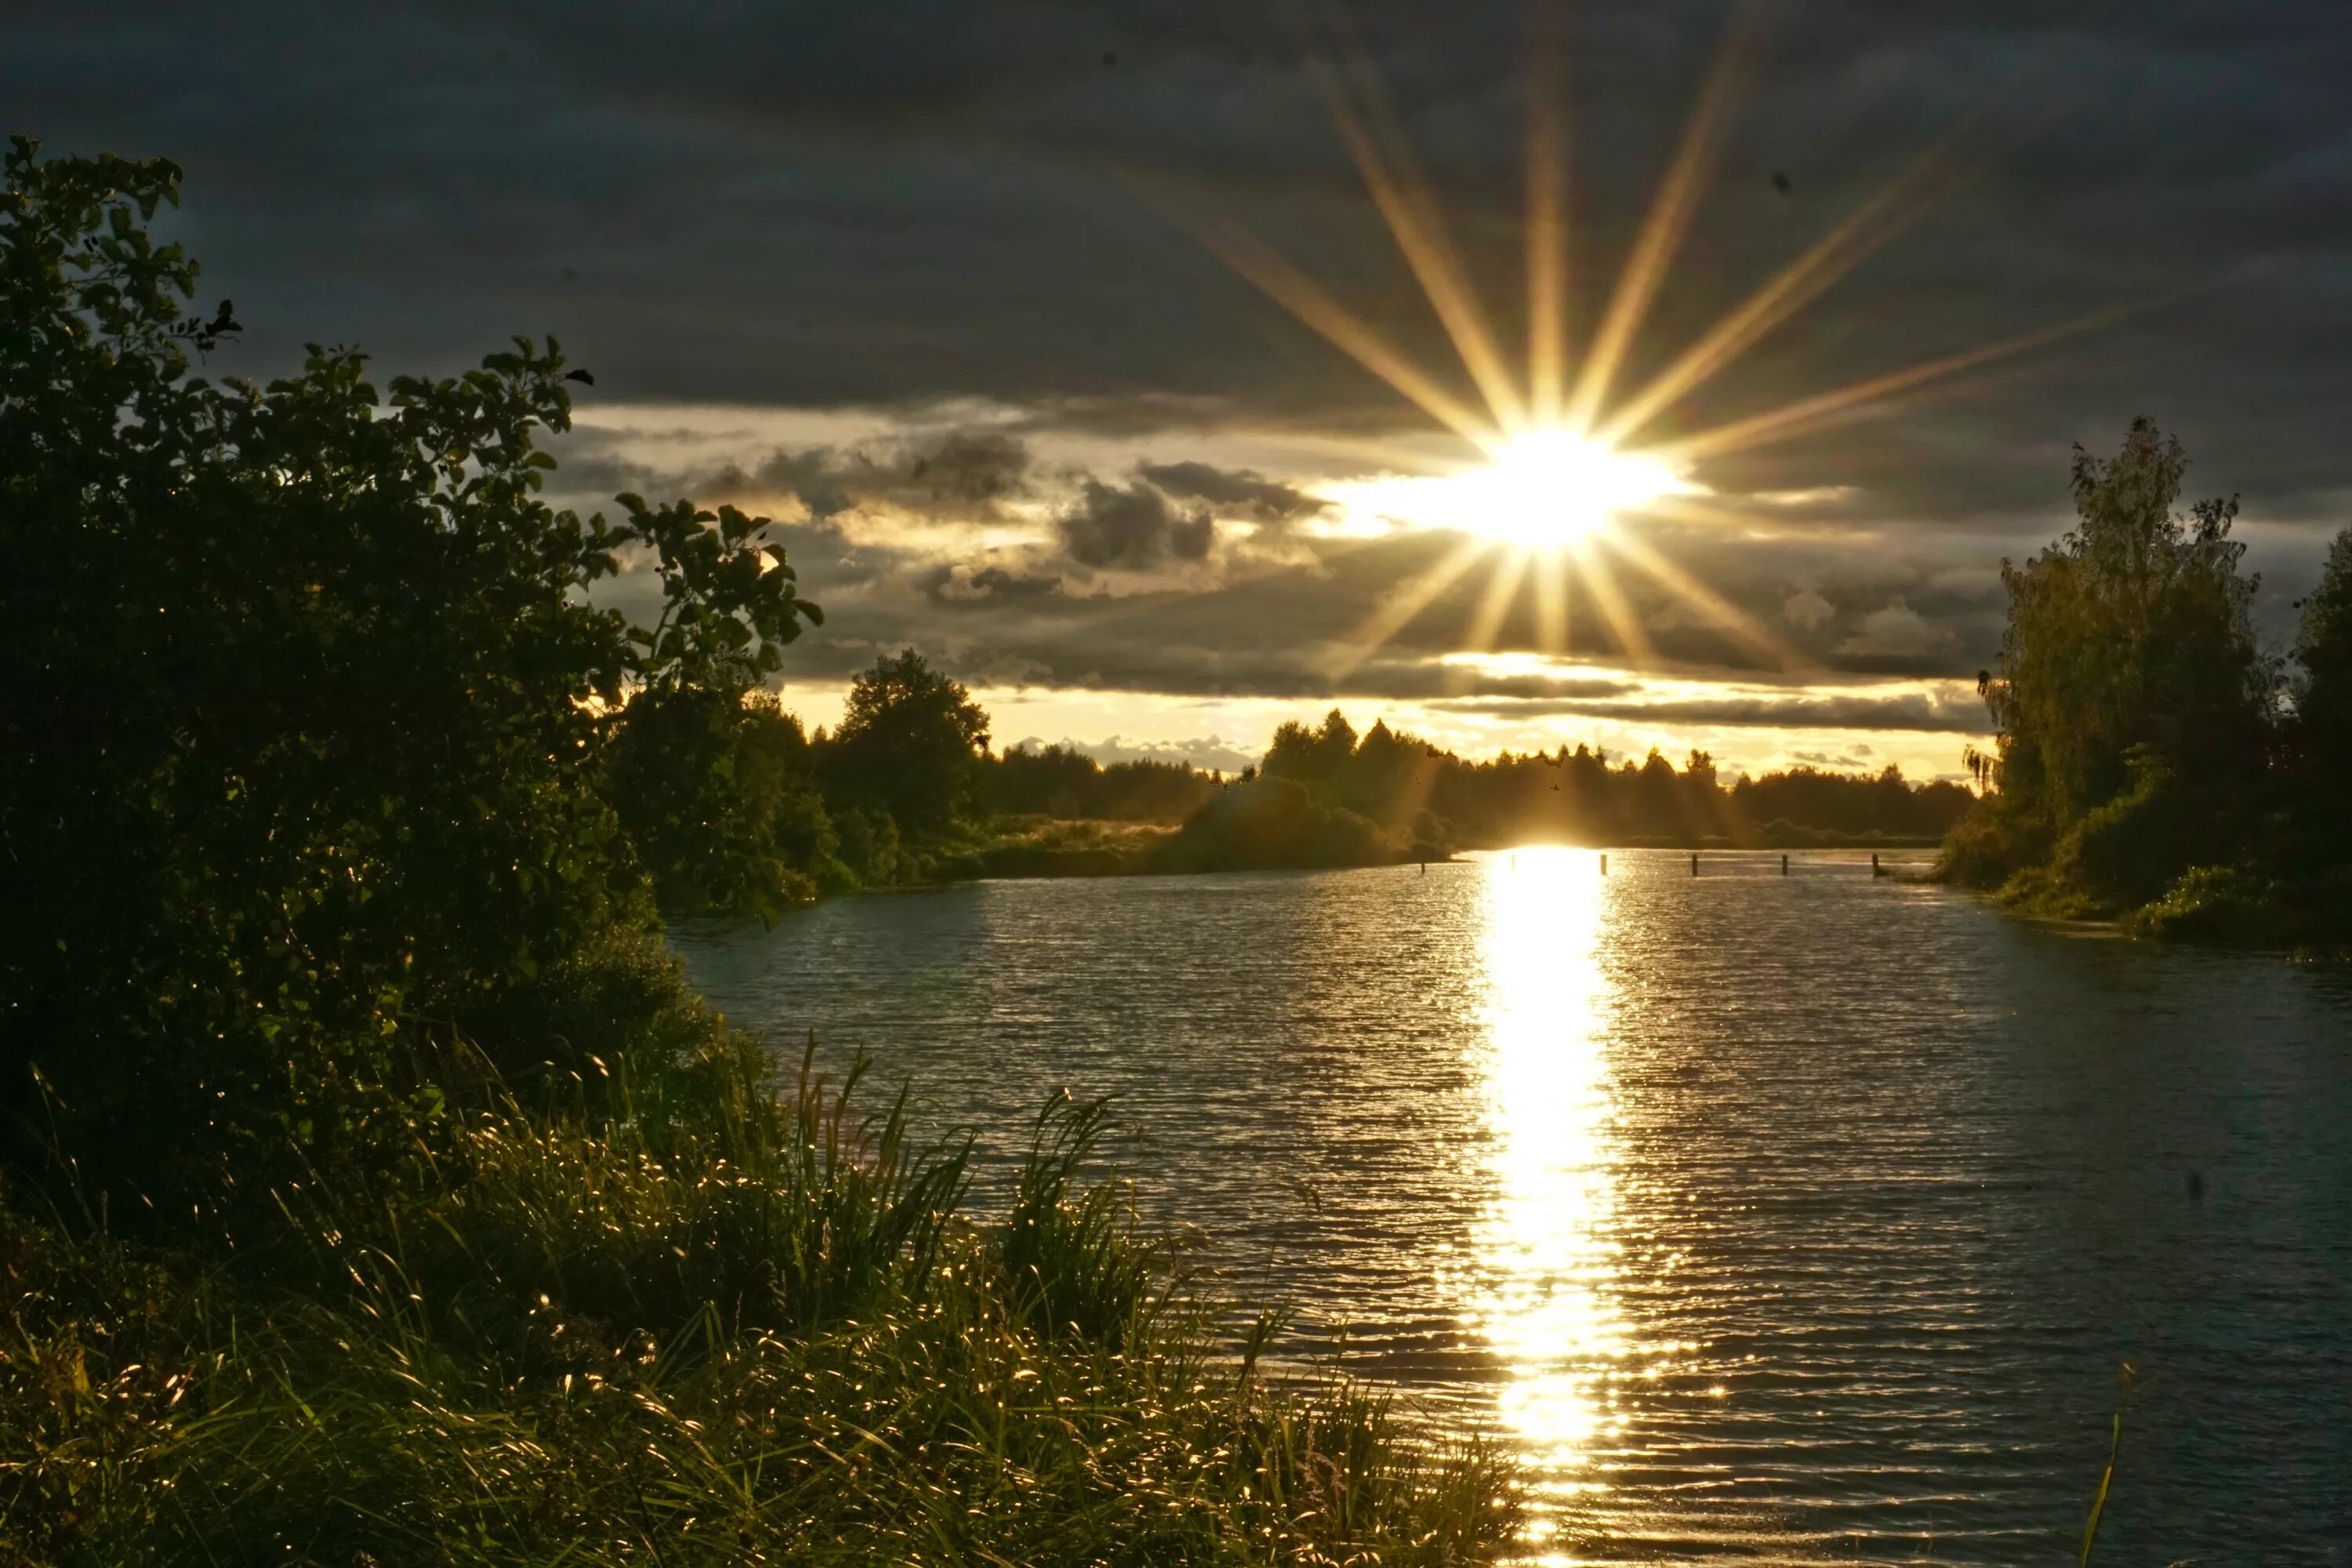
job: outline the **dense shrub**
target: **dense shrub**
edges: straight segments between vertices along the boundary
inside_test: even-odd
[[[2049,868],[2055,885],[2072,890],[2096,907],[2113,910],[2138,905],[2160,894],[2186,868],[2200,836],[2197,812],[2185,786],[2161,760],[2147,750],[2137,750],[2127,760],[2131,781],[2126,788],[2081,816],[2058,838]]]
[[[795,717],[784,712],[772,691],[729,688],[648,689],[629,702],[604,752],[602,787],[649,875],[662,909],[677,914],[773,921],[788,910],[860,884],[840,856],[840,835],[822,796],[814,752]]]
[[[1202,808],[1155,853],[1155,865],[1167,869],[1312,868],[1359,866],[1396,860],[1402,852],[1394,839],[1360,815],[1317,800],[1306,785],[1286,777],[1262,777],[1229,787]]]
[[[557,347],[523,342],[454,379],[394,378],[380,395],[357,352],[312,348],[299,374],[262,386],[193,375],[194,359],[236,328],[229,310],[183,317],[198,268],[145,225],[179,190],[175,165],[110,158],[43,162],[21,137],[7,154],[0,218],[0,1092],[21,1115],[0,1121],[0,1156],[25,1171],[59,1140],[131,1215],[182,1213],[227,1182],[260,1190],[292,1160],[339,1165],[401,1155],[399,1106],[428,1092],[431,1057],[461,1035],[501,1068],[530,1069],[553,1037],[530,1014],[551,974],[613,927],[645,927],[651,914],[633,857],[594,779],[604,711],[633,683],[697,686],[720,668],[769,668],[809,611],[758,520],[625,498],[618,525],[547,507],[538,433],[568,426],[572,377]],[[665,591],[663,622],[642,633],[582,595],[626,551],[646,556]]]
[[[2275,935],[2275,890],[2240,868],[2198,866],[2184,873],[2158,899],[2132,911],[2126,927],[2137,934],[2164,939],[2217,942],[2260,942]]]

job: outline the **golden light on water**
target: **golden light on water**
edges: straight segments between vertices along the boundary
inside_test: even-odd
[[[1621,1250],[1613,1237],[1619,1162],[1608,1018],[1610,983],[1602,966],[1608,885],[1589,851],[1526,847],[1486,860],[1482,932],[1486,1026],[1475,1066],[1481,1086],[1492,1194],[1473,1231],[1464,1306],[1468,1322],[1497,1359],[1504,1380],[1497,1410],[1538,1476],[1530,1542],[1538,1546],[1555,1527],[1549,1517],[1565,1501],[1606,1485],[1595,1455],[1620,1421],[1613,1383],[1637,1350],[1618,1304]]]

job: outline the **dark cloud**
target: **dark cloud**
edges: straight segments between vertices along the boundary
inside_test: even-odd
[[[982,602],[1035,601],[1057,597],[1064,592],[1059,574],[1018,573],[993,565],[975,569],[963,566],[940,566],[921,574],[919,580],[927,597],[939,605],[969,605]]]
[[[1142,465],[1141,475],[1169,496],[1207,503],[1221,514],[1277,528],[1329,511],[1329,503],[1292,486],[1268,480],[1254,471],[1224,469],[1196,460]]]
[[[699,496],[787,497],[798,500],[814,518],[829,519],[872,501],[883,501],[911,510],[940,508],[962,515],[992,515],[1001,502],[1024,494],[1028,485],[1031,459],[1023,441],[994,432],[954,431],[919,439],[841,449],[827,447],[776,450],[748,469],[730,464],[704,476],[681,476],[677,483]]]
[[[1158,488],[1137,481],[1118,488],[1090,478],[1083,481],[1078,500],[1055,520],[1070,558],[1090,567],[1148,568],[1170,560],[1196,561],[1205,558],[1214,536],[1214,518],[1205,508],[1184,509]]]
[[[1196,692],[1508,696],[1438,665],[1478,615],[1484,572],[1439,593],[1380,658],[1349,659],[1370,609],[1453,547],[1444,535],[1349,544],[1314,540],[1313,468],[1235,467],[1185,445],[1238,430],[1380,440],[1428,429],[1418,409],[1255,292],[1169,221],[1179,207],[1240,223],[1284,250],[1457,396],[1475,395],[1361,191],[1290,35],[1258,0],[670,7],[497,0],[368,6],[169,6],[128,1],[11,11],[0,104],[54,150],[170,153],[188,166],[188,206],[165,219],[253,330],[213,371],[275,375],[310,341],[370,342],[394,368],[448,373],[519,331],[552,331],[599,376],[555,481],[584,505],[621,489],[774,504],[796,568],[836,617],[794,649],[809,668],[845,667],[905,640],[1073,686]],[[1946,200],[1721,374],[1665,405],[1649,434],[1669,437],[2119,304],[2151,307],[1856,419],[1700,465],[1740,525],[1643,532],[1825,679],[1969,675],[1992,657],[2002,609],[1995,566],[2063,528],[2069,444],[2112,447],[2133,414],[2152,413],[2188,441],[2196,491],[2242,492],[2266,586],[2257,619],[2275,640],[2326,529],[2352,513],[2343,363],[2352,359],[2352,13],[2333,0],[2152,0],[2127,12],[2091,0],[1822,0],[1785,13],[1748,76],[1722,157],[1615,389],[1637,387],[1954,124],[1957,178]],[[1507,343],[1521,341],[1523,8],[1357,0],[1354,28],[1452,221],[1457,246]],[[1576,175],[1572,318],[1588,339],[1722,33],[1728,0],[1613,0],[1568,8]],[[1633,573],[1622,587],[1667,666],[1769,680],[1772,662]],[[905,438],[762,447],[735,414],[645,414],[645,405],[737,404],[906,416]],[[860,527],[874,510],[952,524],[1027,518],[1054,535],[1032,550],[914,548]],[[1304,564],[1225,574],[1217,519],[1281,532]],[[1187,590],[1098,600],[1070,588],[1087,575],[1211,562]],[[1605,605],[1571,587],[1565,654],[1619,659]],[[1544,646],[1526,595],[1494,630],[1504,651]],[[1136,441],[1114,460],[1040,459],[1061,437]],[[946,428],[967,400],[995,422]]]
[[[1017,438],[989,432],[952,432],[908,448],[908,481],[926,488],[933,498],[975,506],[989,505],[1024,493],[1030,460],[1024,445]]]

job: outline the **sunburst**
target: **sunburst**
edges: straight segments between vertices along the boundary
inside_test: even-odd
[[[2103,312],[1874,376],[1666,441],[1643,442],[1660,416],[1727,367],[1921,216],[1970,172],[1958,152],[1992,107],[1961,118],[1787,265],[1623,397],[1612,397],[1705,193],[1760,45],[1762,5],[1741,0],[1591,340],[1574,353],[1568,335],[1570,152],[1557,28],[1539,9],[1528,76],[1525,234],[1528,335],[1523,384],[1513,371],[1370,59],[1349,41],[1343,14],[1329,9],[1339,47],[1308,46],[1307,61],[1338,134],[1478,396],[1465,400],[1272,247],[1229,218],[1190,218],[1190,226],[1236,271],[1480,454],[1475,463],[1433,468],[1424,456],[1396,453],[1374,478],[1337,488],[1354,509],[1461,536],[1433,565],[1391,588],[1344,641],[1331,673],[1344,677],[1484,563],[1493,572],[1465,629],[1466,652],[1490,651],[1521,591],[1531,593],[1538,649],[1553,656],[1569,648],[1570,585],[1580,586],[1624,658],[1638,667],[1654,662],[1650,639],[1617,574],[1620,566],[1640,574],[1761,662],[1789,669],[1802,660],[1780,637],[1623,525],[1644,516],[1699,526],[1737,521],[1738,510],[1711,504],[1694,473],[1700,463],[1881,413],[1936,383],[2036,348],[2122,313]]]

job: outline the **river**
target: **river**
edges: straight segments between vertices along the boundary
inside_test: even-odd
[[[1122,1133],[1111,1154],[1150,1214],[1202,1233],[1234,1290],[1296,1303],[1301,1355],[1339,1355],[1437,1421],[1496,1431],[1527,1458],[1535,1506],[1526,1552],[1537,1562],[2071,1563],[2122,1409],[2122,1456],[2096,1561],[2121,1564],[2352,1563],[2352,975],[2277,959],[2169,950],[2011,919],[1962,894],[1872,871],[1864,855],[1707,855],[1638,852],[1525,849],[1420,869],[992,883],[824,904],[766,931],[680,932],[696,981],[734,1021],[791,1044],[814,1028],[834,1069],[863,1047],[884,1082],[911,1081],[929,1128],[976,1128],[992,1162],[1015,1155],[1049,1092],[1111,1096]]]

